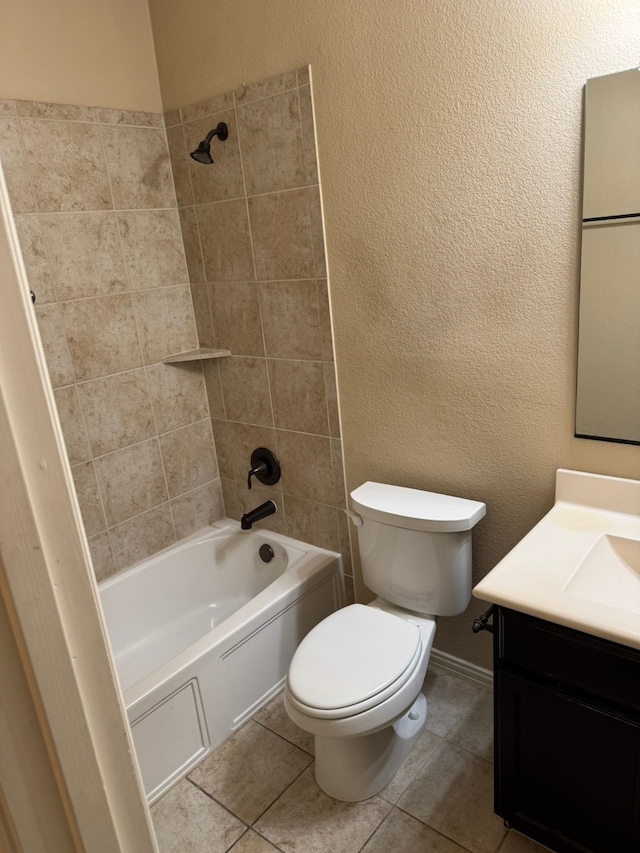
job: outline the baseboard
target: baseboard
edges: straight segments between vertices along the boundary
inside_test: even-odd
[[[433,649],[431,653],[429,664],[429,668],[438,671],[453,674],[485,689],[493,690],[493,675],[492,671],[466,661],[444,652]]]

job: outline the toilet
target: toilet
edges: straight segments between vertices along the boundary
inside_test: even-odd
[[[350,515],[357,526],[363,581],[378,597],[369,605],[353,604],[335,612],[318,624],[303,640],[292,658],[285,690],[285,708],[292,721],[315,736],[315,771],[318,784],[328,795],[338,800],[357,801],[373,796],[388,783],[427,722],[427,700],[422,690],[436,628],[436,617],[461,614],[471,598],[471,530],[486,513],[485,503],[387,484],[366,482],[351,493],[353,511]]]

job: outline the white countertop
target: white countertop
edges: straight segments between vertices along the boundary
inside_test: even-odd
[[[638,598],[618,596],[621,605],[613,606],[603,601],[613,597],[611,587],[616,577],[607,575],[603,560],[602,600],[597,601],[597,582],[590,581],[589,597],[582,597],[583,591],[575,581],[577,571],[595,546],[601,547],[604,535],[640,541],[640,482],[559,469],[556,480],[556,503],[552,509],[472,591],[478,598],[631,647],[640,649],[640,579],[631,568],[624,568],[626,588],[633,590],[637,578]],[[599,571],[598,562],[592,559],[591,577]]]

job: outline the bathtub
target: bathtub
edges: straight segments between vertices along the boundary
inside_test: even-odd
[[[152,804],[282,688],[294,650],[311,628],[345,603],[341,555],[274,533],[259,530],[241,531],[238,523],[225,518],[147,560],[99,584],[99,594],[148,801]],[[270,545],[274,556],[267,564],[258,555],[261,545]]]

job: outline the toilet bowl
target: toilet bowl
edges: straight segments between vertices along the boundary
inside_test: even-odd
[[[436,616],[463,612],[469,602],[471,591],[471,529],[486,512],[483,503],[378,483],[367,483],[352,492],[353,507],[363,522],[358,528],[364,582],[379,596],[370,605],[353,604],[330,615],[308,634],[294,653],[285,688],[285,710],[294,723],[315,736],[316,780],[325,793],[339,800],[356,801],[376,795],[391,779],[411,747],[426,726],[428,704],[422,689],[435,634]]]

